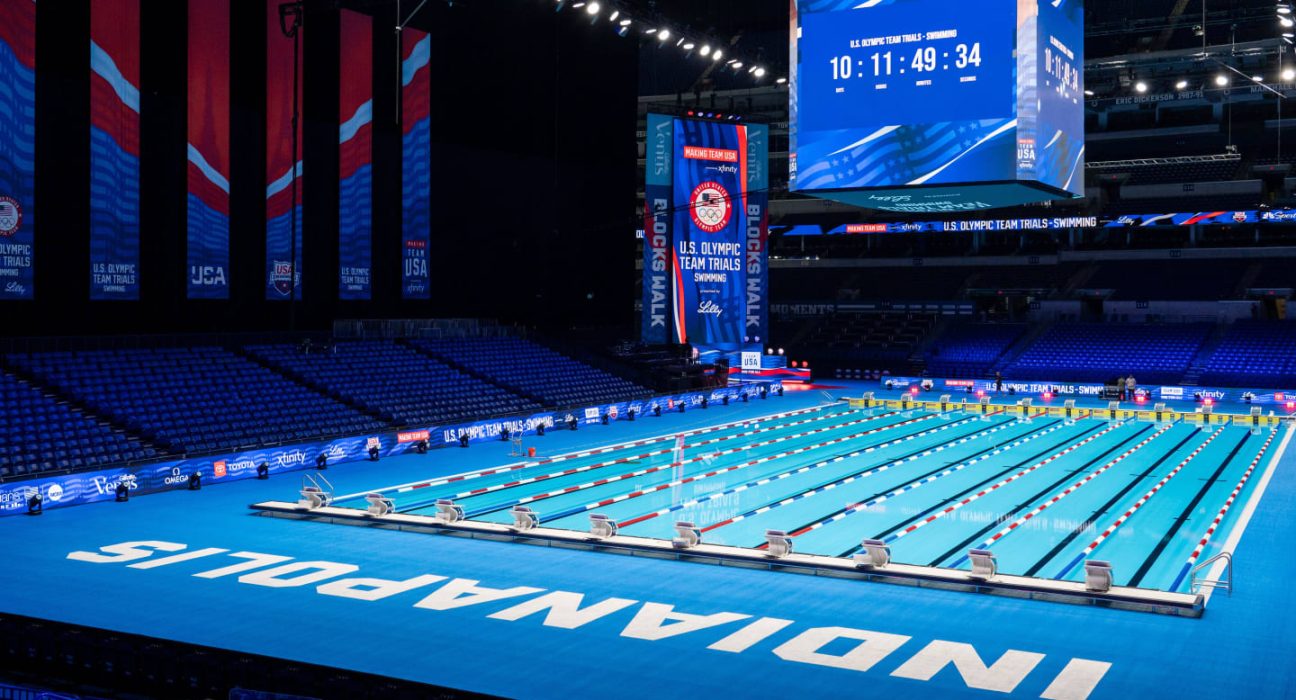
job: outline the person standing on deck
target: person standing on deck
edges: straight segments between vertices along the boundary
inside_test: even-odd
[[[1131,373],[1126,380],[1126,389],[1130,400],[1134,400],[1137,386],[1135,378]]]

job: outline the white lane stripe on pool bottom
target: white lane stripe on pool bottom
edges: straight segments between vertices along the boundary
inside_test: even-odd
[[[1147,445],[1171,429],[1172,425],[1166,425],[1151,435],[1076,482],[1046,500],[1038,506],[1020,517],[982,542],[978,548],[987,548],[1033,518],[1076,491]],[[966,558],[965,554],[955,562],[953,566],[959,566]]]
[[[1198,456],[1218,437],[1224,432],[1225,427],[1220,427],[1215,433],[1209,436],[1207,440],[1200,444],[1173,469],[1102,532],[1065,568],[1056,575],[1054,579],[1061,579],[1068,575],[1078,562],[1091,554],[1135,513],[1163,488],[1170,481]]]
[[[677,451],[682,448],[673,445],[658,450],[567,469],[471,490],[451,495],[444,498],[464,498],[580,473],[631,462]],[[709,455],[727,454],[743,449],[749,449],[832,430],[868,423],[898,414],[896,412],[887,412],[881,414],[809,430],[775,439],[752,443]],[[713,438],[684,446],[696,448],[762,433],[815,422],[830,417],[818,417],[786,424]],[[439,484],[429,483],[399,489],[396,493],[404,493]],[[676,465],[698,461],[692,459],[673,463]],[[405,508],[414,507],[406,504]]]
[[[1200,540],[1171,585],[1170,590],[1176,590],[1192,568],[1211,539],[1214,533],[1249,480],[1256,467],[1263,459],[1278,433],[1278,428],[1274,427],[1262,446],[1259,452],[1253,459]]]
[[[1288,428],[1287,432],[1248,501],[1221,549],[1230,553],[1234,552],[1260,501],[1275,471],[1278,463],[1284,455],[1296,432],[1296,424]],[[1208,572],[1208,578],[1217,581],[1222,574],[1226,562],[1221,559]],[[1207,587],[1203,593],[1203,607],[1207,604],[1215,588]]]
[[[339,496],[333,499],[333,503],[363,497],[372,493],[398,492],[402,489],[410,490],[415,487],[421,488],[456,482],[548,464],[666,441],[724,430],[739,426],[753,424],[795,416],[831,408],[833,404],[821,404],[813,407],[765,415],[677,433],[665,434],[634,441],[628,441],[590,450],[563,454],[550,458],[507,464],[482,470],[472,470],[434,479],[395,485]],[[846,414],[850,411],[840,411],[821,418]]]
[[[542,519],[542,522],[555,520],[678,486],[699,481],[718,475],[777,459],[788,455],[774,455],[767,457],[759,458],[746,463],[726,467],[703,474],[688,477],[565,510]],[[786,478],[850,458],[853,455],[839,455],[832,458],[765,477],[760,480],[738,487],[745,489]],[[872,451],[944,430],[959,424],[959,421],[901,438],[866,449]],[[622,528],[656,517],[656,512],[647,515],[634,517],[621,524]],[[717,496],[736,492],[735,488],[707,496]],[[659,512],[665,513],[676,507],[672,506]],[[842,484],[860,477],[856,475]],[[996,426],[996,431],[1004,426]],[[884,471],[889,466],[876,471]],[[795,500],[803,495],[789,500]]]
[[[853,514],[883,503],[891,499],[966,468],[972,465],[991,458],[1041,437],[1066,427],[1066,423],[1061,422],[1041,432],[1019,438],[988,453],[953,466],[939,473],[911,483],[868,501],[852,505],[843,511],[790,534],[795,537],[823,527]],[[1045,415],[1041,413],[1031,417],[1033,418]]]
[[[477,511],[468,517],[474,517],[485,512],[491,512],[513,505],[522,505],[557,496],[645,475],[688,464],[749,450],[755,447],[766,446],[838,428],[844,426],[832,426],[765,441],[736,447],[691,458],[683,461],[648,468],[557,490],[521,498],[504,506],[495,506]],[[836,438],[820,443],[799,448],[748,462],[746,466],[824,446],[935,418],[935,413],[919,418],[911,419]],[[875,418],[864,421],[854,421],[845,425],[872,421]],[[479,493],[487,492],[479,489]]]
[[[1115,423],[1079,442],[993,485],[915,523],[886,538],[885,541],[890,542],[903,537],[930,523],[935,521],[1024,476],[1076,450],[1125,424],[1121,423]]]

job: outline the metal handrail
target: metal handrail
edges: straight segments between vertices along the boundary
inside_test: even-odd
[[[1196,565],[1190,572],[1190,591],[1195,593],[1202,587],[1216,588],[1223,588],[1227,590],[1230,597],[1233,589],[1233,558],[1230,552],[1224,551]],[[1209,567],[1219,560],[1224,560],[1227,564],[1225,568],[1226,578],[1222,579],[1203,579],[1199,581],[1197,577],[1199,572]]]

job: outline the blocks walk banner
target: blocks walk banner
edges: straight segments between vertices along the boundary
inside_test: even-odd
[[[94,300],[135,300],[139,299],[140,141],[140,0],[96,0],[91,4],[90,89],[90,298]]]

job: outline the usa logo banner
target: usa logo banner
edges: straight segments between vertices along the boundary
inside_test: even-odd
[[[294,163],[292,120],[293,110],[294,40],[285,36],[280,27],[279,0],[267,0],[266,97],[266,299],[274,301],[302,298],[301,282],[302,236],[302,129],[299,121],[296,148],[297,159]],[[304,65],[299,65],[298,104],[301,104]],[[303,29],[297,28],[300,41]],[[292,197],[296,181],[296,198]]]
[[[402,211],[402,291],[404,299],[430,299],[429,263],[431,194],[430,172],[431,162],[430,131],[430,36],[425,32],[407,29],[402,32]]]
[[[188,270],[188,298],[193,299],[229,299],[230,97],[230,0],[190,0],[188,4],[188,160],[187,164]]]
[[[7,108],[0,109],[0,300],[34,299],[34,210],[35,112],[35,2],[0,2],[0,93]]]

